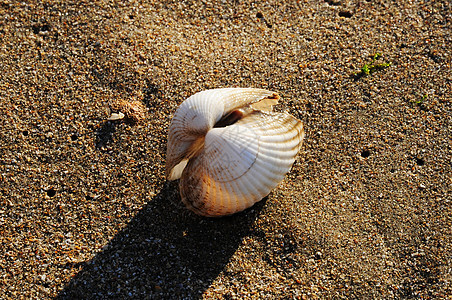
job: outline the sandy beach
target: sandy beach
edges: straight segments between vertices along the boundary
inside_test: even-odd
[[[452,71],[452,5],[450,1],[236,1],[0,1],[0,299],[452,299]],[[282,96],[276,110],[290,113],[304,123],[306,135],[302,149],[286,179],[262,201],[246,211],[227,217],[214,219],[197,216],[183,207],[176,182],[165,181],[165,165],[167,134],[172,115],[183,100],[198,91],[223,87],[250,87],[268,89]],[[133,103],[144,108],[144,118],[135,123],[106,120],[119,103]]]

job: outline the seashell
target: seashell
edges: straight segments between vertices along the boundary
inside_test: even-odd
[[[304,135],[303,126],[301,122],[289,114],[272,111],[272,106],[277,104],[279,97],[276,93],[262,89],[246,88],[226,88],[202,91],[191,96],[183,102],[175,112],[169,130],[167,153],[166,175],[168,180],[180,179],[179,186],[182,200],[186,207],[198,214],[210,217],[230,215],[250,207],[270,193],[284,178],[285,174],[289,172],[300,149]]]
[[[142,121],[146,118],[146,108],[142,102],[137,100],[129,101],[124,100],[120,99],[116,99],[111,104],[111,112],[110,117],[106,120],[113,121],[124,121],[129,124],[133,125],[138,123]]]

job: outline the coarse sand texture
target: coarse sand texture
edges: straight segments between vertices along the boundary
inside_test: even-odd
[[[0,299],[432,299],[449,299],[452,294],[452,99],[451,44],[452,1],[350,1],[346,0],[256,1],[73,1],[0,0]],[[186,98],[200,91],[228,87],[258,88],[276,92],[282,97],[273,110],[301,121],[306,135],[295,162],[280,184],[261,201],[242,212],[223,218],[203,218],[186,209],[179,194],[179,181],[166,181],[165,168],[169,125],[177,108]]]

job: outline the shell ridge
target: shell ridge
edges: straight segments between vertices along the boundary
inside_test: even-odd
[[[231,179],[231,180],[239,178],[251,168],[255,161],[259,150],[259,141],[257,136],[246,145],[254,145],[251,147],[243,147],[243,145],[231,135],[228,128],[214,128],[206,137],[206,147],[204,151],[207,155],[215,153],[216,156],[220,156],[215,160],[211,161],[211,165],[206,167],[208,170],[219,169],[224,169],[231,165],[235,165],[235,162],[242,162],[240,170],[234,169],[238,172],[239,170],[240,174],[235,174]],[[216,174],[212,174],[218,181],[221,177]],[[244,160],[243,159],[245,156],[246,165],[243,164]]]

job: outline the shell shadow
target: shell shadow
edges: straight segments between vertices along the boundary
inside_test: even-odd
[[[245,236],[252,233],[252,226],[265,203],[266,198],[249,209],[232,216],[214,219],[210,219],[198,216],[185,209],[182,204],[177,205],[172,201],[180,201],[176,183],[166,183],[164,188],[144,207],[138,213],[123,230],[118,233],[92,260],[84,263],[81,270],[56,297],[56,299],[81,299],[104,298],[126,299],[153,298],[164,299],[185,298],[198,299],[225,267]]]
[[[116,131],[116,126],[114,122],[107,121],[105,122],[104,122],[100,128],[96,130],[95,135],[96,133],[96,141],[95,143],[96,149],[100,149],[107,145],[109,143],[113,141],[113,135]]]

